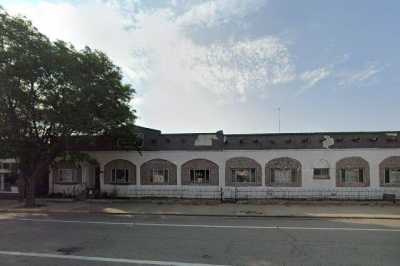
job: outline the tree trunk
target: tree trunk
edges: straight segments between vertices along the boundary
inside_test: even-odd
[[[35,181],[39,179],[43,173],[47,172],[49,168],[51,163],[56,157],[56,151],[49,156],[45,159],[39,162],[32,174],[28,175],[25,179],[25,196],[26,194],[25,206],[31,208],[31,207],[35,207]]]
[[[30,208],[35,207],[36,202],[35,201],[35,191],[36,193],[35,185],[36,181],[45,173],[48,171],[50,166],[53,161],[62,150],[65,147],[62,145],[55,145],[48,151],[46,155],[42,156],[38,155],[37,158],[41,158],[36,160],[28,157],[27,160],[23,161],[27,162],[25,170],[21,172],[23,172],[23,176],[25,183],[25,190],[24,188],[25,196],[25,206]]]
[[[26,179],[25,186],[26,196],[25,203],[25,207],[32,208],[36,206],[35,197],[35,177],[33,174],[32,176]]]

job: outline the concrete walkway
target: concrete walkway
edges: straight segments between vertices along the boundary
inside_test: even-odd
[[[75,201],[62,199],[38,199],[37,202],[41,207],[30,209],[24,208],[22,203],[15,200],[0,200],[0,212],[46,213],[90,213],[113,214],[150,215],[166,215],[199,216],[256,217],[281,217],[324,218],[357,218],[380,219],[400,219],[400,204],[395,204],[387,202],[350,202],[314,201],[279,201],[257,202],[221,203],[214,201],[174,200],[97,200]]]

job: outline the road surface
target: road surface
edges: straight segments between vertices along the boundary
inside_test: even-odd
[[[400,265],[400,220],[352,220],[273,218],[239,218],[205,217],[85,215],[32,215],[0,213],[0,265],[75,265],[176,265],[180,266],[253,265]]]

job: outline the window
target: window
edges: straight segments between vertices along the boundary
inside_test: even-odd
[[[128,183],[129,177],[129,169],[125,168],[122,169],[118,168],[113,168],[112,171],[112,183],[117,184],[124,184]]]
[[[350,169],[341,169],[341,179],[342,183],[347,184],[360,184],[364,183],[364,169],[362,168],[352,168]]]
[[[2,168],[7,170],[10,169],[10,163],[3,163],[2,166]]]
[[[152,172],[152,178],[151,183],[160,184],[164,183],[168,183],[169,177],[169,173],[168,169],[153,169]]]
[[[393,184],[400,185],[400,168],[385,168],[385,172],[384,183],[387,184]]]
[[[313,171],[313,178],[316,179],[329,179],[329,168],[314,168]]]
[[[233,182],[242,183],[255,183],[256,181],[256,169],[254,168],[236,168],[231,170],[232,176],[232,180]]]
[[[190,169],[190,179],[192,184],[208,184],[210,181],[210,170],[208,169]]]
[[[137,147],[143,147],[144,143],[144,134],[142,133],[137,133],[136,136],[135,140],[136,142]]]
[[[71,168],[60,168],[62,169],[58,169],[59,178],[59,182],[62,183],[73,183],[77,180],[73,177],[76,177],[76,170]]]
[[[271,183],[276,184],[285,184],[296,183],[296,178],[297,180],[296,173],[296,169],[294,168],[281,169],[279,168],[274,168],[272,169],[271,170]]]
[[[10,191],[12,190],[11,187],[16,185],[17,176],[13,174],[7,173],[5,173],[3,174],[4,178],[4,190],[6,191]]]

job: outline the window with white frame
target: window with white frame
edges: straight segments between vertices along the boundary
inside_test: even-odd
[[[297,180],[296,173],[296,169],[294,168],[275,168],[271,169],[271,183],[278,185],[296,183],[296,178]]]
[[[113,168],[112,171],[112,183],[117,184],[127,184],[129,181],[129,169],[125,168]]]
[[[331,178],[329,176],[329,168],[314,168],[313,171],[313,178],[316,179],[327,179]]]
[[[256,181],[256,169],[254,168],[233,168],[235,169],[231,169],[231,173],[232,181],[238,183],[255,183]]]
[[[58,169],[58,179],[59,183],[72,183],[76,182],[76,179],[77,173],[76,169],[68,168],[62,168]]]
[[[151,183],[158,184],[168,183],[169,179],[169,173],[168,169],[152,169],[152,178]]]
[[[385,184],[400,185],[400,168],[385,168],[385,173],[384,180]]]
[[[362,168],[351,168],[347,169],[341,169],[341,180],[343,184],[363,184],[364,182],[364,169]]]
[[[190,179],[192,184],[208,184],[210,181],[210,170],[208,169],[190,169]]]

